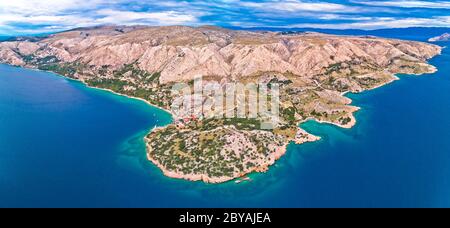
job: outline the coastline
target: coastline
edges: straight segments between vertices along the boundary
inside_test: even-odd
[[[142,101],[151,106],[162,110],[173,116],[173,113],[166,109],[153,104],[146,100],[142,98],[130,96],[131,95],[122,94],[106,88],[97,87],[88,85],[88,84],[81,80],[73,78],[68,77],[51,71],[46,70],[42,70],[32,67],[15,65],[11,65],[6,63],[0,63],[9,66],[21,68],[25,68],[31,70],[42,72],[50,73],[62,78],[73,81],[81,83],[88,88],[95,89],[96,89],[109,92],[114,94],[120,96],[132,99],[134,99]]]
[[[189,181],[200,181],[213,184],[223,183],[235,180],[239,178],[243,178],[249,174],[256,172],[257,173],[264,173],[268,171],[270,166],[274,165],[279,159],[287,153],[287,148],[289,144],[294,143],[299,145],[304,143],[317,141],[322,138],[306,132],[303,128],[298,127],[297,135],[300,135],[301,137],[292,140],[283,144],[283,145],[276,147],[275,151],[269,155],[267,163],[253,168],[244,172],[235,174],[237,175],[226,177],[210,177],[205,174],[189,174],[179,173],[172,171],[168,170],[161,164],[156,160],[151,157],[149,152],[153,149],[148,143],[149,138],[145,137],[146,147],[146,155],[148,160],[150,161],[160,169],[164,175],[171,178],[188,180]],[[154,132],[165,127],[158,127],[153,129],[154,130],[150,132]]]
[[[201,181],[205,183],[216,184],[232,181],[245,176],[254,172],[261,173],[267,172],[270,166],[274,165],[277,160],[278,160],[287,153],[287,148],[290,143],[301,144],[321,140],[321,137],[309,133],[299,127],[299,124],[312,120],[322,124],[329,124],[346,129],[351,129],[356,125],[357,121],[353,113],[360,111],[361,107],[351,106],[355,108],[348,114],[352,121],[344,125],[328,121],[321,121],[315,118],[310,117],[298,123],[298,131],[307,134],[307,139],[302,141],[294,139],[276,148],[274,153],[270,154],[270,161],[262,166],[259,166],[238,175],[227,177],[210,177],[205,174],[183,174],[168,170],[164,166],[154,159],[150,157],[149,150],[151,150],[151,146],[149,146],[147,136],[153,132],[166,127],[166,126],[155,127],[146,134],[144,140],[146,144],[146,155],[147,159],[160,169],[163,175],[170,178],[181,179],[189,181]],[[144,99],[121,94],[108,89],[104,89],[90,86],[82,81],[73,79],[72,80],[78,81],[84,84],[88,87],[107,91],[120,96],[140,100],[152,106],[168,112],[172,117],[173,115],[170,111],[152,104]],[[390,80],[374,87],[357,92],[358,94],[366,91],[373,90],[394,82],[401,79],[394,73],[392,73],[392,80]],[[431,71],[418,74],[410,74],[418,76],[425,74],[431,74],[436,72],[437,68],[431,65],[432,69]],[[343,92],[343,96],[349,92]]]
[[[357,121],[353,114],[358,111],[362,108],[355,106],[351,106],[356,108],[348,114],[350,114],[351,121],[348,124],[344,125],[328,121],[321,121],[315,118],[310,117],[299,123],[300,124],[301,124],[310,120],[313,120],[319,123],[330,124],[341,128],[348,129],[352,128],[355,124],[356,125]],[[392,83],[396,81],[400,80],[402,79],[396,75],[400,74],[401,73],[391,73],[392,75],[392,79],[371,88],[367,89],[357,92],[346,91],[341,93],[342,96],[345,96],[350,93],[357,94],[383,87],[384,86]],[[407,74],[405,75],[420,76],[421,76],[425,74],[432,74],[437,72],[439,70],[434,66],[427,64],[431,67],[431,71],[422,73],[416,73],[418,74],[413,73]],[[353,103],[353,101],[349,104],[349,105]]]
[[[146,144],[146,155],[147,159],[159,168],[164,176],[171,178],[182,179],[190,181],[202,181],[206,183],[222,183],[234,180],[245,176],[248,174],[255,172],[266,172],[269,168],[271,166],[287,152],[287,146],[292,142],[298,144],[302,144],[308,142],[320,140],[320,137],[308,133],[299,127],[299,131],[302,131],[308,135],[308,140],[300,141],[292,140],[281,146],[277,147],[273,153],[269,155],[269,162],[263,165],[255,167],[237,175],[226,177],[210,177],[205,174],[183,174],[167,170],[164,166],[154,159],[149,156],[149,151],[151,148],[148,143],[147,136],[153,132],[166,127],[167,125],[163,126],[155,127],[147,132],[144,137],[144,141]],[[143,98],[135,97],[113,91],[109,89],[92,86],[81,80],[67,77],[51,71],[41,70],[36,68],[25,66],[15,66],[23,68],[50,73],[63,78],[81,83],[88,88],[96,89],[109,92],[116,95],[138,100],[142,101],[149,105],[167,112],[169,114],[173,117],[173,113],[166,109],[155,105],[144,99]],[[311,117],[299,122],[297,126],[309,120],[313,120],[319,123],[325,123],[334,125],[341,128],[350,129],[355,125],[357,121],[353,114],[354,113],[361,109],[354,106],[354,110],[348,113],[351,121],[344,125],[328,121],[321,121],[315,118]],[[391,80],[371,88],[362,90],[356,93],[361,93],[365,91],[372,90],[393,82],[400,79],[396,74],[392,73],[393,77]],[[433,66],[431,71],[418,74],[410,74],[413,75],[422,75],[436,72],[437,68]],[[343,96],[349,92],[343,92]],[[169,125],[173,123],[173,118],[172,121]]]
[[[155,105],[144,99],[143,98],[135,97],[129,95],[123,94],[113,91],[109,89],[92,86],[90,86],[81,80],[71,79],[72,80],[83,83],[86,87],[101,90],[106,91],[114,94],[120,96],[132,99],[134,99],[145,102],[147,104],[155,108],[157,108],[166,112],[172,116],[170,117],[173,117],[173,113],[166,109]],[[66,78],[68,77],[62,76]]]

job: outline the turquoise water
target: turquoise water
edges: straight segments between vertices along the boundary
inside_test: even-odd
[[[214,185],[177,180],[167,178],[145,158],[145,148],[142,137],[155,126],[170,123],[170,117],[167,113],[138,101],[99,90],[88,88],[81,84],[49,73],[0,65],[0,207],[56,207],[240,207],[450,207],[450,65],[450,52],[446,48],[443,54],[430,61],[439,68],[439,72],[421,77],[401,75],[401,80],[378,89],[350,96],[356,105],[363,108],[356,115],[358,123],[353,129],[341,129],[331,125],[308,122],[302,125],[307,130],[322,137],[321,141],[300,145],[290,145],[287,154],[264,174],[251,174],[252,182],[239,184],[229,183]]]

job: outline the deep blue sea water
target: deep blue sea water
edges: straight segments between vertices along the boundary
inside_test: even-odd
[[[49,73],[0,65],[0,207],[360,207],[450,207],[450,51],[445,48],[443,54],[430,61],[440,69],[437,73],[418,77],[402,75],[400,80],[381,88],[359,94],[350,94],[354,104],[363,108],[356,115],[358,123],[353,129],[344,129],[311,121],[301,125],[307,130],[322,137],[321,141],[300,145],[289,145],[288,153],[264,174],[251,174],[252,181],[240,184],[230,183],[215,185],[176,180],[164,177],[158,169],[146,160],[143,136],[155,126],[170,123],[169,115],[140,101],[89,88],[79,83]],[[428,35],[405,34],[411,39],[424,40]],[[444,47],[450,43],[438,43]]]

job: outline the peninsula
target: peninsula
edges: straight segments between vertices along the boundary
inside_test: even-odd
[[[0,43],[0,62],[13,65],[49,71],[80,81],[90,86],[108,90],[128,96],[142,99],[153,105],[170,111],[171,104],[181,98],[171,94],[172,85],[178,82],[185,82],[190,85],[197,75],[204,75],[204,81],[262,83],[268,86],[275,82],[280,84],[280,123],[275,129],[260,129],[262,118],[205,118],[201,116],[185,116],[173,113],[174,123],[153,130],[145,138],[147,145],[147,157],[169,177],[213,183],[226,182],[253,172],[263,172],[286,152],[286,147],[290,142],[301,143],[320,139],[299,128],[299,124],[310,119],[334,124],[341,127],[350,128],[355,124],[354,112],[358,110],[344,94],[348,92],[356,93],[379,87],[397,79],[395,73],[419,74],[436,72],[436,68],[425,62],[442,51],[439,46],[427,43],[363,36],[343,36],[314,33],[291,33],[238,31],[209,26],[198,27],[176,26],[158,27],[136,26],[101,26],[89,28],[80,28],[39,38],[19,38]]]

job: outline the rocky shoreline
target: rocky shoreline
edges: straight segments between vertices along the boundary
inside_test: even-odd
[[[166,176],[194,181],[217,183],[229,181],[253,172],[264,172],[286,153],[286,147],[290,142],[303,143],[320,139],[299,128],[298,124],[312,119],[322,123],[328,123],[349,129],[357,123],[353,113],[360,109],[351,105],[351,100],[343,95],[348,92],[356,93],[380,87],[398,79],[395,74],[415,74],[432,73],[438,70],[425,61],[441,52],[441,47],[427,43],[370,37],[342,36],[315,33],[293,34],[288,35],[274,32],[263,33],[246,31],[236,31],[213,27],[191,27],[181,26],[159,27],[133,27],[124,32],[118,32],[113,25],[86,30],[80,29],[51,35],[46,38],[32,41],[26,40],[0,43],[0,62],[13,65],[49,71],[84,83],[89,86],[143,101],[153,106],[163,109],[173,115],[174,123],[153,130],[145,137],[148,159],[162,170]],[[194,76],[199,74],[207,76],[208,80],[223,82],[230,81],[246,83],[264,83],[268,85],[274,81],[281,84],[280,111],[281,125],[274,130],[260,130],[261,119],[204,119],[194,116],[179,116],[169,111],[170,105],[177,99],[192,99],[192,96],[174,98],[170,93],[170,86],[177,82],[191,83]]]

